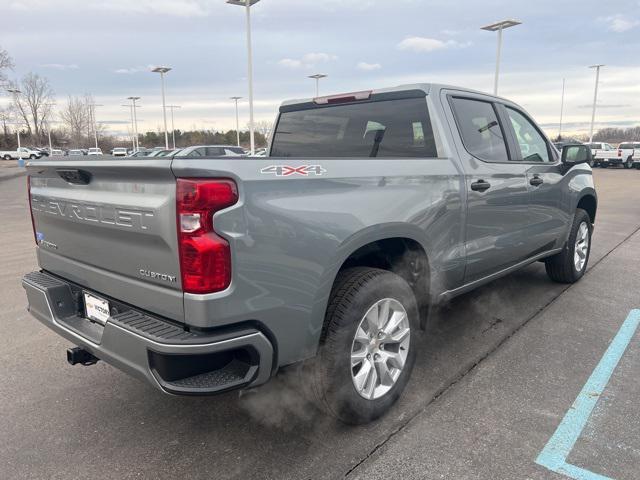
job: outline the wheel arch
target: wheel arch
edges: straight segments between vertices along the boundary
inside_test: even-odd
[[[428,248],[424,241],[424,232],[416,226],[404,223],[369,226],[344,240],[339,246],[333,260],[325,272],[321,288],[316,299],[313,317],[316,319],[314,326],[318,336],[318,345],[320,345],[322,331],[326,322],[325,313],[333,287],[340,271],[346,268],[358,266],[367,266],[391,271],[399,275],[407,281],[414,291],[419,308],[421,320],[426,318],[431,300],[431,276],[433,271]],[[418,266],[418,272],[412,272],[411,265]]]
[[[595,224],[596,217],[597,211],[597,197],[594,192],[584,192],[578,200],[576,207],[585,210],[589,216],[592,224]]]

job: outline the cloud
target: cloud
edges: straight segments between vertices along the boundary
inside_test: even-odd
[[[399,50],[408,50],[420,53],[429,52],[450,48],[465,48],[471,45],[471,42],[466,42],[462,43],[454,40],[450,40],[444,41],[432,38],[415,36],[411,37],[408,37],[401,41],[397,46]]]
[[[382,67],[380,63],[374,63],[360,62],[355,66],[359,69],[365,71],[371,71],[378,70]]]
[[[80,67],[76,64],[68,64],[52,63],[48,63],[46,64],[41,64],[40,67],[42,68],[46,68],[64,71],[65,70],[76,70]]]
[[[114,73],[119,74],[133,74],[141,72],[146,72],[150,71],[153,67],[152,65],[147,65],[145,66],[139,66],[124,68],[119,68],[114,70]]]
[[[601,17],[601,21],[606,22],[608,30],[618,33],[622,33],[632,29],[640,25],[640,20],[619,14],[606,17]]]
[[[75,11],[82,10],[105,11],[126,14],[155,15],[187,18],[209,16],[216,5],[209,0],[113,0],[106,2],[88,2],[84,0],[60,0],[53,2],[46,0],[11,0],[7,8],[15,11],[32,12],[41,12],[45,10],[53,10],[57,13],[61,10]]]
[[[286,68],[294,69],[307,68],[305,69],[313,68],[319,64],[325,64],[336,60],[339,58],[335,55],[319,52],[312,52],[304,55],[299,59],[286,58],[279,60],[277,64]]]

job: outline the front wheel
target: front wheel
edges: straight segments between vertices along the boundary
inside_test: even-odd
[[[33,160],[37,158],[36,155],[32,154],[28,157],[32,160]]]
[[[591,220],[587,212],[581,209],[577,209],[568,239],[562,251],[546,260],[545,265],[547,274],[552,280],[562,283],[573,283],[578,281],[584,274],[586,270],[590,253],[591,246],[592,226]]]
[[[419,325],[417,303],[411,288],[403,278],[388,271],[372,268],[356,267],[341,272],[335,282],[326,314],[322,342],[317,357],[311,361],[310,377],[315,400],[321,408],[345,423],[360,424],[369,422],[383,415],[400,396],[408,381],[415,361],[416,342]]]
[[[629,157],[624,164],[624,168],[627,169],[631,169],[633,165],[633,161],[631,157]]]

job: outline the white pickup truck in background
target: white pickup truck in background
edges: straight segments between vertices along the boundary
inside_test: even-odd
[[[607,143],[601,142],[593,142],[585,144],[590,147],[593,159],[594,159],[594,166],[599,166],[599,163],[597,159],[598,152],[603,151],[605,152],[616,151],[616,148],[611,145]]]
[[[610,151],[606,150],[598,150],[595,157],[595,164],[606,168],[610,165],[621,165],[626,169],[631,169],[635,164],[636,168],[640,168],[640,142],[623,142],[617,147],[619,148]]]
[[[25,159],[38,159],[42,156],[42,152],[35,150],[30,149],[26,147],[21,147],[16,150],[12,150],[0,151],[0,158],[5,160],[9,160],[14,159],[16,160],[20,158]]]

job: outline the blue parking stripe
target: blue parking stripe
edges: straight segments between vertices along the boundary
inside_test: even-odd
[[[563,474],[571,478],[583,480],[612,480],[608,477],[603,476],[566,463],[567,458],[584,428],[597,402],[607,385],[612,374],[632,339],[640,323],[640,310],[632,310],[628,316],[578,396],[551,438],[537,458],[536,463],[555,472]]]

